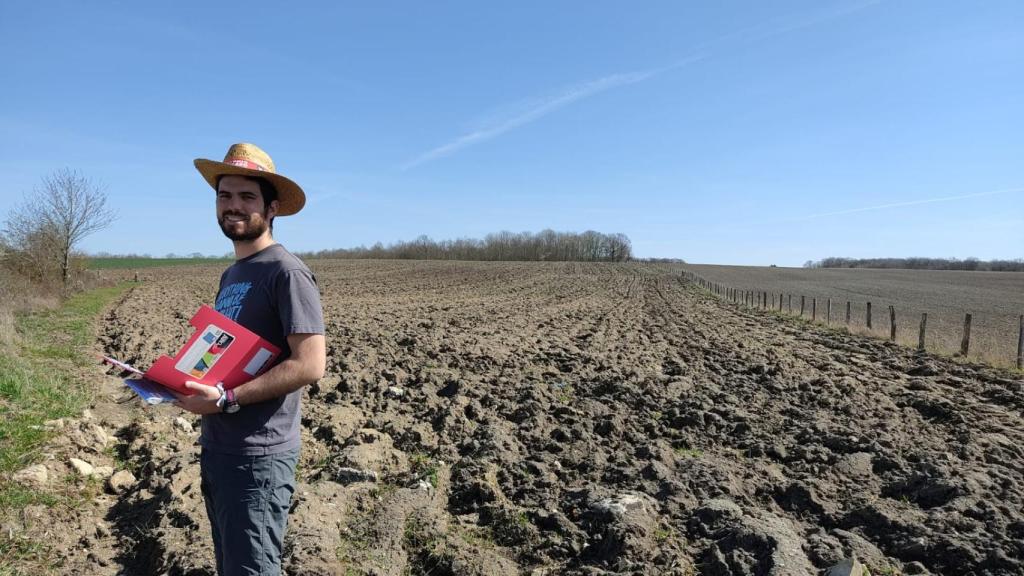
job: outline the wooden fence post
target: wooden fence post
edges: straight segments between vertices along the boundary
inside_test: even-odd
[[[779,297],[779,304],[778,308],[779,312],[782,312],[783,308],[783,293],[780,292]]]
[[[890,304],[889,308],[890,316],[890,340],[895,342],[896,338],[896,316],[894,306]]]
[[[791,315],[793,310],[792,303],[792,294],[788,294],[788,311]]]
[[[846,307],[845,322],[848,326],[849,325],[851,320],[851,302],[847,300]]]
[[[805,298],[802,294],[801,296],[800,317],[803,317],[805,308]]]
[[[1016,365],[1017,369],[1021,369],[1024,368],[1024,315],[1020,315],[1019,320],[1019,330]]]
[[[826,321],[826,325],[830,324],[831,314],[832,305],[831,298],[828,298],[827,300]]]
[[[969,353],[970,335],[972,315],[968,312],[965,316],[963,336],[961,344],[961,355],[965,356]]]
[[[870,300],[866,305],[866,325],[869,330],[872,329],[872,323],[871,304]]]
[[[816,298],[812,298],[812,321],[816,321]]]
[[[919,333],[918,350],[924,351],[926,347],[926,335],[927,313],[922,313],[921,318]]]

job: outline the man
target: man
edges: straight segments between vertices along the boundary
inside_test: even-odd
[[[197,159],[194,165],[216,192],[216,215],[223,233],[233,241],[236,260],[221,276],[215,309],[282,349],[276,364],[254,379],[229,391],[193,382],[186,384],[195,394],[178,397],[179,407],[202,416],[201,486],[213,534],[217,571],[221,575],[279,575],[286,520],[294,487],[294,473],[300,446],[300,401],[303,387],[323,377],[326,362],[324,328],[318,289],[310,270],[272,238],[273,218],[298,213],[306,201],[300,186],[276,172],[271,158],[258,147],[245,143],[232,145],[223,162]]]

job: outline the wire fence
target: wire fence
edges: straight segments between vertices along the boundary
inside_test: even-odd
[[[726,301],[745,307],[798,316],[811,322],[831,326],[844,327],[852,331],[861,326],[872,335],[882,328],[890,341],[896,342],[901,331],[905,334],[915,326],[917,334],[916,345],[918,350],[926,350],[928,341],[928,312],[921,312],[919,318],[904,319],[893,304],[880,305],[871,301],[858,302],[848,299],[844,301],[779,291],[741,288],[709,280],[691,271],[685,270],[680,273],[683,279]],[[973,314],[964,312],[958,355],[965,357],[971,354]],[[1017,320],[1015,365],[1018,370],[1024,368],[1024,314],[1020,314]],[[902,340],[906,344],[905,336]]]

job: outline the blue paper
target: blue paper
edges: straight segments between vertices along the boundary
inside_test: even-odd
[[[148,404],[155,405],[175,402],[178,398],[166,388],[163,386],[144,378],[142,379],[125,379],[123,382]]]

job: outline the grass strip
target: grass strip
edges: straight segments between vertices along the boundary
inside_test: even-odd
[[[94,339],[93,327],[100,314],[133,284],[124,283],[113,287],[97,289],[73,296],[56,309],[21,313],[14,319],[17,337],[9,348],[0,350],[0,519],[13,518],[28,505],[39,504],[52,506],[61,502],[58,496],[24,487],[9,480],[11,474],[42,459],[44,446],[53,433],[43,426],[45,421],[77,416],[92,397],[94,391],[82,378],[83,368],[95,362],[85,350]],[[0,568],[24,562],[37,562],[46,556],[45,543],[34,543],[23,538],[0,534]],[[0,569],[0,575],[17,573]]]

